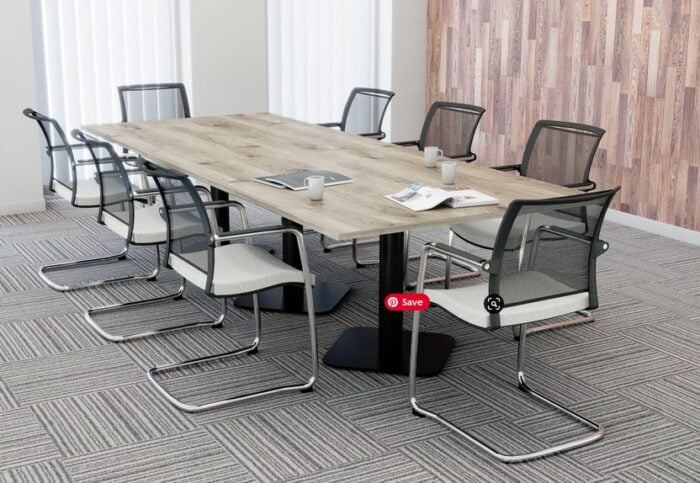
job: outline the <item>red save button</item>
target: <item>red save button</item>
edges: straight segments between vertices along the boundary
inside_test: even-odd
[[[394,293],[386,296],[384,302],[385,308],[391,311],[422,311],[427,310],[430,304],[430,300],[428,296],[424,294],[400,293]]]

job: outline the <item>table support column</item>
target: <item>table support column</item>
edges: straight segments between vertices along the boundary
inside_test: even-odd
[[[400,364],[402,360],[403,342],[402,338],[404,313],[399,311],[391,311],[385,308],[384,300],[390,293],[403,293],[405,265],[406,261],[404,255],[404,233],[389,234],[380,236],[379,253],[380,251],[378,306],[378,351],[381,365],[390,368],[395,366],[395,372],[400,372]]]
[[[410,347],[410,331],[403,330],[403,312],[388,311],[383,304],[387,294],[403,292],[405,262],[404,233],[397,233],[380,236],[380,266],[378,298],[378,327],[355,327],[345,330],[324,356],[323,363],[338,368],[402,374],[408,374]],[[428,376],[437,375],[442,369],[454,344],[454,340],[451,336],[435,333],[421,332],[419,336],[419,348],[417,372],[419,376]]]
[[[214,210],[218,226],[225,232],[230,231],[230,223],[229,210],[225,209],[217,209],[219,210]],[[229,201],[229,194],[212,186],[211,189],[211,193],[212,201]]]

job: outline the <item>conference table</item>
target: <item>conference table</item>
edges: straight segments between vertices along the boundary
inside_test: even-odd
[[[498,198],[498,205],[454,209],[443,207],[417,213],[384,197],[417,183],[432,186],[441,186],[440,169],[425,168],[422,152],[267,113],[258,113],[88,126],[83,129],[91,135],[127,149],[159,166],[189,175],[211,186],[213,199],[225,200],[231,194],[279,215],[283,224],[310,229],[339,241],[379,235],[378,326],[347,328],[324,356],[323,362],[334,367],[405,374],[408,370],[409,334],[403,327],[404,313],[385,309],[384,300],[388,294],[404,292],[404,234],[408,231],[500,216],[509,202],[515,199],[539,199],[574,194],[574,190],[532,179],[460,162],[455,184],[468,186]],[[306,192],[275,188],[256,182],[254,178],[286,173],[301,169],[334,171],[353,178],[352,183],[325,188],[323,201],[311,201]],[[426,377],[440,372],[454,344],[454,339],[446,334],[420,332],[418,374]],[[261,293],[261,305],[264,309],[297,312],[305,310],[303,294],[297,286]],[[315,284],[315,308],[320,313],[333,310],[349,290],[348,286],[318,279]],[[291,265],[300,267],[294,236],[284,236],[282,259]],[[219,217],[219,225],[228,230],[228,213]],[[236,305],[249,306],[252,301],[238,299]]]

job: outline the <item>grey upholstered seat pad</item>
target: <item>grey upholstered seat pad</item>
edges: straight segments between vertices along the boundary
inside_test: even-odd
[[[502,278],[499,294],[506,304],[526,300],[543,298],[543,300],[504,308],[500,313],[500,322],[501,326],[515,325],[564,315],[588,308],[589,304],[588,292],[572,294],[572,288],[542,273],[535,271],[526,271]],[[490,316],[484,306],[484,301],[489,293],[488,281],[466,287],[444,290],[426,290],[425,292],[434,304],[438,305],[468,323],[484,328],[491,327]],[[553,294],[565,294],[569,295],[547,298]]]
[[[304,282],[303,272],[285,263],[271,254],[264,248],[258,246],[241,243],[237,243],[215,248],[214,274],[212,284],[212,292],[217,295],[233,295],[257,291],[265,288],[284,284]],[[170,255],[170,263],[174,269],[189,281],[201,288],[206,287],[207,273],[195,267],[207,267],[207,251],[199,251],[185,255],[190,264],[177,255]]]

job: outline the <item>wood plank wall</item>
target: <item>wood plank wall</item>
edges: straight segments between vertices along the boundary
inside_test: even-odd
[[[471,103],[487,108],[473,145],[481,163],[494,165],[519,162],[530,130],[538,119],[547,118],[595,124],[607,130],[592,169],[592,179],[604,187],[623,186],[615,206],[622,211],[700,231],[700,0],[428,0],[428,104],[437,99]]]

